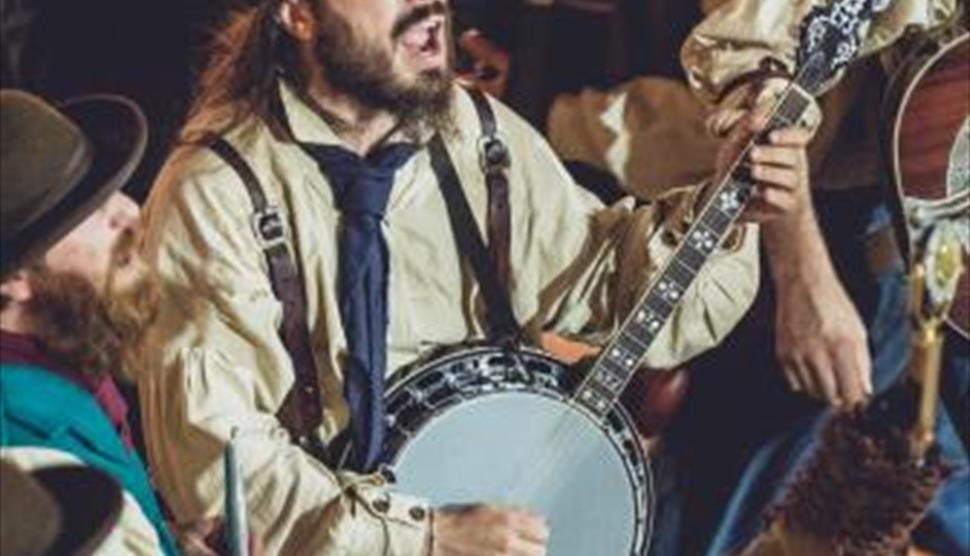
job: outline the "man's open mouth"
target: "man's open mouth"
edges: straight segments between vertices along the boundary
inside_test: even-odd
[[[433,55],[438,53],[442,49],[444,22],[444,16],[431,16],[418,23],[411,26],[401,35],[400,41],[405,47],[414,52],[425,55]]]

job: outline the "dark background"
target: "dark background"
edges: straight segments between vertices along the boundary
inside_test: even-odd
[[[144,164],[127,189],[135,198],[143,199],[171,144],[191,96],[194,76],[205,59],[205,48],[213,29],[222,21],[230,7],[247,5],[247,1],[209,0],[1,0],[3,30],[3,86],[28,89],[55,101],[90,92],[115,92],[134,98],[145,110],[151,126],[151,138]],[[676,54],[681,42],[700,14],[694,2],[679,0],[600,0],[607,12],[570,7],[568,2],[550,7],[536,7],[519,0],[452,0],[458,28],[477,27],[513,56],[507,101],[541,130],[551,101],[556,94],[588,87],[607,88],[636,75],[682,76]]]

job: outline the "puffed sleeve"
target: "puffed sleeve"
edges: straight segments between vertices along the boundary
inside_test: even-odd
[[[803,23],[814,8],[829,8],[835,0],[797,0],[775,1],[749,0],[726,0],[718,5],[691,33],[682,48],[681,59],[691,86],[708,102],[715,103],[726,95],[748,76],[756,76],[764,70],[793,74]],[[871,23],[863,32],[863,39],[859,56],[865,56],[891,45],[909,28],[930,28],[941,24],[954,16],[957,0],[894,0],[890,2],[876,0],[873,4],[878,11]],[[824,90],[839,76],[832,76]],[[840,0],[849,5],[860,2]]]

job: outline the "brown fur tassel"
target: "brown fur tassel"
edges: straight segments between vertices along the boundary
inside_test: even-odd
[[[900,428],[886,426],[868,415],[863,408],[835,415],[823,431],[819,449],[796,479],[781,504],[770,512],[769,520],[781,519],[786,529],[821,540],[834,549],[838,556],[884,556],[905,554],[910,542],[910,533],[922,517],[949,471],[934,446],[920,463],[910,456],[908,433]]]

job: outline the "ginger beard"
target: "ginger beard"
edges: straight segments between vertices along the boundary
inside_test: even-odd
[[[417,126],[425,125],[442,132],[452,131],[451,111],[453,75],[448,37],[448,8],[441,2],[420,6],[400,16],[391,30],[390,51],[377,41],[359,36],[348,21],[328,8],[325,2],[316,2],[319,31],[314,51],[315,60],[324,71],[327,81],[336,89],[354,98],[367,108],[387,111],[396,116],[405,132],[414,132]],[[407,61],[396,64],[395,54],[401,54]]]
[[[119,238],[112,250],[111,264],[101,292],[88,278],[69,272],[53,272],[41,264],[28,270],[32,296],[27,305],[33,331],[42,349],[56,360],[96,378],[108,373],[123,379],[131,356],[140,345],[157,313],[160,288],[156,276],[138,255],[135,234],[127,230]]]

